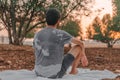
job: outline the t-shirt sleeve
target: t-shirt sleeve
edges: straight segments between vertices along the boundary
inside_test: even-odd
[[[71,39],[74,37],[72,35],[62,30],[62,32],[61,30],[63,37],[62,35],[62,40],[63,44],[71,43]]]

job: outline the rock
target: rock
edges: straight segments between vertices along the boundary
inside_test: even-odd
[[[0,69],[7,68],[4,66],[0,66]]]
[[[115,70],[115,72],[120,73],[120,70]]]
[[[5,62],[9,65],[12,65],[12,62],[10,61]]]
[[[4,58],[0,57],[0,63],[4,62]]]

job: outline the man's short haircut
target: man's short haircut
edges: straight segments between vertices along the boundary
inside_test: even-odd
[[[55,25],[58,21],[60,18],[60,13],[57,9],[53,8],[50,8],[46,13],[46,21],[48,25]]]

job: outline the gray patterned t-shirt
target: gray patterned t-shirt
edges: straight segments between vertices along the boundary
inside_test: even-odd
[[[59,72],[61,68],[62,62],[64,55],[63,57],[64,49],[64,44],[69,43],[70,43],[72,36],[66,32],[65,31],[52,28],[47,27],[43,29],[36,34],[34,38],[33,45],[33,46],[35,50],[35,70],[37,74],[42,76],[45,77],[49,77],[55,75]]]

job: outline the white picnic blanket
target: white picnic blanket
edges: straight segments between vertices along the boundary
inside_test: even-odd
[[[114,73],[108,70],[104,70],[102,71],[98,70],[94,70],[86,69],[79,68],[78,71],[79,71],[78,74],[74,75],[67,74],[69,73],[67,71],[67,73],[63,78],[59,79],[51,79],[39,77],[38,78],[35,74],[33,69],[33,71],[22,69],[24,70],[9,70],[1,71],[0,74],[0,80],[100,80],[105,78],[109,78],[112,79],[118,76],[118,74],[114,74]]]

